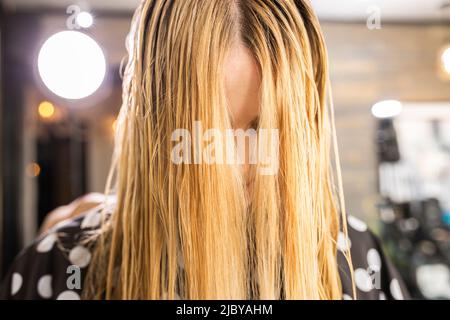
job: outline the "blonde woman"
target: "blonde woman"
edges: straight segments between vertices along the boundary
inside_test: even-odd
[[[112,172],[107,189],[114,196],[79,218],[68,220],[49,230],[17,258],[2,287],[1,297],[11,299],[361,299],[404,299],[407,294],[397,273],[384,256],[378,243],[361,220],[345,215],[337,154],[333,120],[332,107],[329,103],[327,54],[319,24],[307,0],[147,0],[142,2],[135,15],[128,44],[129,58],[124,74],[123,105],[119,116]],[[238,142],[238,133],[244,133],[244,144]],[[264,157],[250,157],[265,149]]]

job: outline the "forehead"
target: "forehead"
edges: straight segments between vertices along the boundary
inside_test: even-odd
[[[227,86],[231,86],[235,84],[243,83],[248,82],[259,83],[259,72],[257,62],[252,53],[247,47],[241,44],[235,44],[229,51],[226,57],[225,62],[225,82]]]
[[[245,127],[257,117],[259,112],[260,76],[257,62],[252,53],[248,48],[243,45],[235,45],[229,52],[225,60],[224,68],[225,80],[225,86],[228,104],[231,114],[236,126]]]

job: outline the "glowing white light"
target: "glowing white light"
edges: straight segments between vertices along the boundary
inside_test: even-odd
[[[52,36],[45,42],[40,51],[38,59],[38,65],[39,73],[44,83],[52,92],[61,97],[68,99],[81,99],[92,95],[101,85],[105,77],[106,71],[106,64],[105,57],[102,50],[95,40],[85,34],[75,31],[62,31]]]
[[[401,102],[394,100],[385,100],[387,101],[382,101],[375,104],[372,108],[372,113],[375,117],[380,118],[389,118],[394,117],[400,114],[402,110],[403,106]]]
[[[450,47],[445,50],[444,51],[442,55],[442,60],[445,71],[450,74]]]
[[[76,21],[79,26],[83,28],[90,28],[93,24],[94,20],[93,16],[89,12],[83,11],[78,14],[76,18]]]

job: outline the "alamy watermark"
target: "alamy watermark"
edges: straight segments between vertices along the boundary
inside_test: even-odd
[[[66,282],[66,285],[69,290],[81,290],[81,270],[79,266],[74,265],[70,265],[67,269],[66,272],[68,275]]]
[[[366,11],[368,15],[366,22],[367,28],[370,30],[378,30],[382,28],[381,15],[381,8],[377,6],[369,6]]]
[[[362,290],[368,292],[374,289],[381,289],[381,275],[380,268],[379,268],[375,266],[369,266],[366,270],[362,269],[357,269],[355,274],[357,287]]]
[[[204,131],[201,121],[195,121],[192,134],[188,129],[177,129],[172,132],[171,141],[175,143],[171,151],[171,160],[175,165],[186,164],[215,164],[242,165],[247,164],[258,165],[258,173],[262,175],[276,175],[279,169],[279,133],[278,129],[230,129],[223,130],[215,129],[208,129]]]

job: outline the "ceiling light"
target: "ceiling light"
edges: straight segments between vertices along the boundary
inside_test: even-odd
[[[84,11],[78,14],[76,18],[76,21],[79,26],[86,29],[91,27],[93,25],[94,19],[91,13]]]
[[[403,106],[401,102],[396,100],[384,100],[386,101],[381,101],[375,104],[372,108],[372,114],[377,118],[391,118],[396,116],[400,114],[403,108]]]
[[[81,99],[89,96],[96,92],[101,85],[105,77],[106,71],[106,62],[104,54],[102,50],[95,40],[83,33],[76,31],[63,31],[53,35],[45,42],[40,51],[38,59],[38,65],[39,73],[44,83],[50,91],[63,98],[70,99]]]
[[[445,49],[442,54],[442,61],[444,69],[449,75],[450,73],[450,47],[449,47]]]

